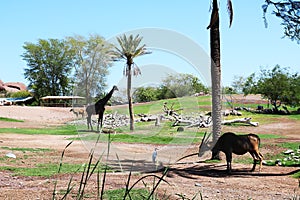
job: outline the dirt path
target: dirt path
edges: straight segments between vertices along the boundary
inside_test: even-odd
[[[179,199],[178,194],[186,195],[186,198],[191,198],[200,191],[204,199],[291,199],[296,195],[300,198],[299,184],[298,180],[291,177],[290,173],[300,169],[295,167],[281,167],[277,166],[271,167],[264,166],[262,173],[256,172],[252,173],[248,172],[252,165],[246,165],[233,163],[233,174],[229,176],[225,173],[225,160],[220,163],[195,163],[199,159],[196,157],[191,157],[178,164],[171,165],[168,173],[165,179],[170,185],[163,183],[159,189],[161,196],[166,190],[166,194],[172,195],[168,199]],[[0,199],[51,199],[54,181],[58,179],[58,189],[64,189],[68,183],[71,175],[61,175],[49,178],[39,177],[30,177],[14,176],[8,171],[0,171]],[[20,151],[13,152],[19,159],[11,162],[12,167],[15,165],[27,167],[33,167],[35,163],[58,163],[63,149],[70,141],[68,136],[34,135],[8,134],[0,134],[0,147],[14,147],[43,148],[52,149],[52,151],[44,153],[41,158],[38,154],[24,160],[24,153]],[[67,108],[58,108],[24,107],[12,106],[10,107],[0,107],[0,116],[21,119],[26,121],[21,123],[17,122],[0,122],[0,127],[40,127],[51,126],[63,123],[74,118]],[[114,162],[117,168],[121,161],[122,166],[122,170],[130,170],[133,162],[135,167],[135,171],[144,171],[145,168],[152,169],[156,167],[151,161],[151,153],[154,147],[154,145],[113,143],[121,157],[128,152],[135,152],[135,156],[125,157],[118,162]],[[243,132],[249,131],[253,132],[285,135],[288,141],[300,141],[300,136],[299,132],[300,124],[289,120],[274,124],[266,124],[254,129],[250,127],[242,127]],[[87,162],[88,150],[88,144],[79,140],[73,142],[66,152],[65,157],[65,162],[80,163]],[[124,188],[128,175],[127,171],[122,173],[109,173],[107,178],[106,189],[111,189]],[[92,176],[88,192],[95,192],[96,177]],[[186,155],[198,151],[198,146],[194,145],[184,151]],[[267,146],[261,150],[263,154],[279,150]],[[131,184],[146,173],[136,173],[131,178]],[[11,150],[0,148],[0,158]],[[169,153],[166,149],[167,154],[175,154],[173,150],[179,147],[169,147]],[[223,131],[228,131],[232,130],[237,131],[236,127],[226,127]],[[80,180],[80,175],[76,175],[73,180]],[[161,149],[158,154],[162,157],[163,152]],[[154,173],[161,176],[162,171]],[[152,183],[153,179],[149,179],[149,186]],[[142,184],[137,187],[144,187]],[[117,158],[113,157],[111,161]],[[273,142],[281,142],[277,140]],[[196,199],[200,199],[199,195]]]

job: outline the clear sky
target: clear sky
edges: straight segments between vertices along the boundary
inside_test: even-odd
[[[93,0],[16,0],[10,1],[1,1],[0,12],[0,24],[1,28],[0,35],[0,79],[6,82],[14,82],[18,81],[28,83],[24,78],[24,69],[26,65],[21,56],[24,51],[23,46],[25,42],[36,43],[38,39],[63,39],[67,36],[81,35],[87,37],[91,34],[98,34],[108,39],[118,34],[136,29],[151,28],[165,29],[177,32],[197,43],[209,56],[209,32],[206,28],[209,23],[210,15],[210,0],[192,0],[184,1],[174,0],[130,1],[114,0],[107,1]],[[233,0],[234,16],[232,27],[228,27],[229,23],[227,11],[226,1],[221,0],[220,4],[221,30],[221,47],[222,81],[224,85],[230,85],[235,75],[247,77],[254,72],[258,72],[261,67],[273,67],[277,64],[283,67],[290,67],[293,72],[300,71],[300,46],[286,38],[282,39],[283,33],[283,27],[279,24],[282,22],[269,12],[267,16],[269,27],[265,29],[261,6],[265,0],[245,1]],[[179,72],[187,72],[188,64],[184,61],[177,61],[173,58],[165,59],[168,55],[154,51],[145,60],[141,59],[136,61],[138,65],[147,65],[152,62],[159,65],[167,66]],[[110,86],[122,78],[122,67],[117,63],[110,71],[108,82]]]

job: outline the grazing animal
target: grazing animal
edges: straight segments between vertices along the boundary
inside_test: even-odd
[[[84,109],[77,109],[73,108],[69,110],[71,111],[69,112],[73,112],[76,116],[77,118],[79,114],[80,115],[81,115],[83,119],[84,117],[85,112]]]
[[[98,114],[98,120],[97,131],[99,131],[99,126],[101,123],[101,127],[102,129],[103,121],[103,117],[105,109],[105,105],[106,105],[108,101],[111,97],[114,91],[118,91],[118,90],[117,86],[113,86],[113,87],[109,93],[103,98],[99,100],[94,104],[89,105],[86,107],[87,117],[87,122],[88,130],[90,126],[92,131],[93,129],[91,121],[91,116],[94,114]]]
[[[228,133],[225,133],[220,137],[215,145],[212,150],[212,158],[214,158],[220,151],[224,152],[226,156],[227,166],[227,172],[231,174],[231,169],[232,153],[239,155],[242,155],[248,152],[250,153],[253,158],[254,163],[252,168],[251,171],[255,171],[256,161],[259,160],[260,162],[260,166],[259,171],[261,171],[263,155],[259,152],[260,139],[257,135],[253,134],[241,135],[237,135],[231,132],[226,132]]]

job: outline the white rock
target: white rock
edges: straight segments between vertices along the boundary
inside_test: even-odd
[[[290,154],[294,152],[292,149],[289,149],[285,151],[284,154]]]
[[[6,157],[12,158],[16,158],[16,155],[11,152],[10,152],[6,154]]]

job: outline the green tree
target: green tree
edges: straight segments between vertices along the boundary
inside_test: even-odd
[[[107,42],[106,42],[104,38],[98,35],[92,35],[88,38],[78,35],[73,37],[68,37],[67,40],[70,45],[75,52],[76,58],[75,74],[74,78],[74,82],[76,86],[74,93],[86,97],[86,103],[90,103],[92,101],[92,97],[99,96],[103,95],[103,91],[106,86],[106,77],[108,73],[108,69],[112,64],[112,57],[111,53],[113,46]]]
[[[286,68],[281,69],[279,65],[276,65],[273,69],[269,70],[265,69],[261,69],[259,76],[254,73],[249,76],[246,81],[245,86],[243,91],[245,95],[252,94],[261,94],[263,98],[268,99],[271,104],[274,107],[274,111],[277,112],[282,103],[294,106],[299,105],[300,100],[300,96],[299,94],[300,90],[299,81],[299,75],[295,74],[290,74]]]
[[[181,74],[176,74],[167,76],[162,82],[163,87],[168,88],[170,96],[171,97],[166,96],[166,98],[175,98],[171,95],[175,95],[175,97],[179,97],[188,96],[192,95],[198,92],[202,92],[206,93],[208,92],[208,88],[203,85],[199,80],[198,78],[190,74],[179,73]]]
[[[70,46],[66,44],[65,40],[52,39],[46,40],[40,38],[36,44],[27,42],[23,47],[26,51],[22,54],[23,60],[27,62],[27,67],[24,74],[25,78],[29,81],[29,88],[33,90],[36,98],[38,99],[43,96],[50,95],[54,96],[61,95],[66,95],[70,94],[70,78],[71,70],[74,65],[74,52]]]
[[[157,94],[158,88],[152,87],[140,87],[135,90],[134,95],[133,97],[134,101],[139,102],[148,102],[158,100],[158,92]]]
[[[132,75],[136,76],[141,74],[141,72],[137,65],[134,62],[134,58],[151,53],[146,49],[146,45],[141,45],[141,42],[143,38],[138,35],[134,36],[133,35],[127,36],[125,34],[117,38],[119,45],[119,47],[115,47],[114,56],[115,54],[115,59],[116,61],[121,60],[125,60],[126,62],[123,72],[123,73],[127,78],[127,95],[129,107],[130,123],[130,130],[134,131],[134,118],[133,113],[132,98],[131,85]]]
[[[238,93],[239,94],[243,93],[243,90],[245,82],[246,81],[244,77],[242,76],[234,76],[233,81],[231,85],[232,88],[234,93]]]
[[[212,2],[212,8],[210,20],[210,23],[207,29],[210,29],[210,52],[212,61],[211,62],[211,67],[212,89],[212,116],[213,126],[212,130],[213,134],[213,143],[216,143],[221,134],[221,130],[222,126],[221,127],[222,117],[221,112],[222,108],[221,95],[221,62],[220,41],[219,18],[219,14],[218,1],[214,0]],[[229,14],[230,22],[230,27],[233,19],[233,11],[232,4],[231,0],[227,0],[227,5]],[[213,159],[219,159],[219,155],[218,155]]]
[[[289,0],[283,0],[274,2],[274,1],[269,0],[265,0],[265,4],[262,7],[264,15],[265,26],[267,27],[267,21],[265,16],[267,12],[269,6],[273,6],[274,9],[272,13],[273,14],[277,17],[281,19],[282,21],[281,25],[283,25],[284,29],[284,36],[288,37],[289,38],[293,41],[295,40],[299,45],[300,43],[300,3],[299,1]]]
[[[287,97],[290,97],[283,100],[286,104],[291,106],[293,107],[300,106],[300,75],[296,73],[296,74],[291,75],[289,86],[289,89],[287,91]]]

